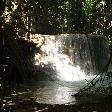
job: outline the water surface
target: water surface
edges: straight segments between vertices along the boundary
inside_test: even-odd
[[[17,94],[19,95],[17,96],[23,98],[27,99],[30,98],[34,98],[36,102],[44,104],[72,104],[76,103],[76,99],[73,97],[72,96],[75,92],[76,94],[78,90],[83,86],[84,86],[85,82],[84,81],[78,82],[70,82],[54,81],[40,81],[36,83],[25,84],[27,85],[22,86],[21,90],[19,90]],[[27,90],[30,92],[25,92]]]

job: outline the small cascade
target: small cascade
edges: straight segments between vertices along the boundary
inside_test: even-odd
[[[51,71],[55,71],[55,73],[56,77],[60,80],[65,81],[78,81],[90,78],[92,74],[98,73],[106,64],[109,58],[109,50],[107,42],[104,37],[100,36],[93,36],[91,35],[87,36],[83,34],[71,34],[53,35],[38,35],[36,34],[30,37],[30,39],[35,43],[36,43],[37,51],[35,52],[34,61],[35,66],[42,66],[40,67],[45,69],[43,70],[47,72],[46,74],[49,74],[50,71],[51,78],[54,74],[54,72]],[[47,65],[47,69],[46,67]]]
[[[61,42],[63,47],[61,48],[64,48],[64,52],[68,55],[70,59],[76,67],[77,65],[80,66],[81,69],[89,74],[93,72],[92,68],[91,57],[90,50],[88,42],[88,39],[86,35],[81,35],[77,34],[75,35],[71,35],[65,36],[63,35],[58,38],[63,38],[60,40],[62,40]]]

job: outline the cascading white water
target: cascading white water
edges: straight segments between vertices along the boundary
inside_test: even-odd
[[[98,67],[101,68],[105,66],[109,57],[108,52],[109,54],[108,46],[105,40],[101,37],[97,38],[99,36],[89,36],[89,39],[86,35],[78,34],[71,34],[55,35],[49,36],[51,35],[42,35],[34,34],[33,36],[32,34],[30,40],[34,42],[36,45],[36,49],[34,58],[35,70],[36,68],[34,76],[35,75],[37,74],[37,77],[36,77],[38,81],[32,87],[32,83],[30,87],[24,86],[30,89],[31,88],[33,95],[35,101],[42,104],[42,103],[47,104],[73,104],[77,103],[77,100],[73,97],[71,96],[84,86],[86,81],[81,80],[93,78],[92,77],[91,73],[92,74]],[[52,76],[57,76],[57,78],[54,77],[54,80],[49,80],[48,76],[51,76],[50,79]],[[32,94],[30,93],[29,93],[27,97],[28,97]],[[61,81],[56,80],[58,77]],[[40,78],[43,77],[43,79]]]
[[[34,36],[37,38],[31,38],[31,40],[35,43],[37,43],[37,48],[38,46],[41,50],[41,52],[39,53],[35,53],[34,62],[35,65],[41,65],[43,68],[44,66],[45,65],[50,65],[56,72],[58,80],[59,79],[63,81],[78,81],[91,78],[90,73],[91,75],[93,71],[92,66],[93,66],[91,60],[90,47],[89,49],[88,38],[84,35],[75,34],[77,35],[62,34],[64,35],[51,35],[53,36],[47,35],[40,35]],[[86,71],[88,72],[85,72]],[[89,75],[86,75],[87,74]]]

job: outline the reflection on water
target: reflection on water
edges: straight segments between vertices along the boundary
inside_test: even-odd
[[[37,49],[40,49],[41,52],[35,52],[34,61],[35,66],[40,66],[43,68],[46,66],[50,65],[50,66],[56,73],[56,78],[57,78],[61,81],[66,81],[69,83],[62,85],[64,84],[61,85],[54,82],[53,82],[49,84],[47,80],[44,84],[42,82],[38,84],[38,85],[34,87],[37,88],[37,86],[40,86],[31,94],[36,97],[36,101],[40,103],[57,104],[63,104],[71,102],[76,102],[75,97],[74,99],[71,95],[77,92],[77,88],[79,89],[82,82],[82,81],[86,79],[89,80],[94,77],[96,76],[94,75],[95,76],[90,75],[93,74],[93,65],[91,61],[91,57],[90,48],[88,42],[88,38],[84,35],[68,36],[68,34],[62,35],[59,38],[55,36],[43,36],[39,35],[37,36],[37,40],[35,40],[35,42],[37,45]],[[47,74],[49,74],[50,71],[53,76],[51,69],[47,68],[45,69]],[[79,81],[79,85],[76,84],[76,81]],[[34,42],[34,38],[32,41]],[[88,77],[87,75],[88,73]]]
[[[40,88],[42,89],[37,90],[36,95],[37,99],[35,100],[39,103],[43,103],[52,104],[65,104],[66,103],[75,101],[74,97],[73,99],[72,97],[73,96],[71,96],[73,92],[70,88],[66,87],[59,87],[53,88],[47,87],[49,88],[46,87],[44,88]]]
[[[55,98],[56,103],[59,103],[57,104],[62,103],[67,103],[71,101],[71,102],[75,100],[76,99],[74,99],[71,97],[72,91],[70,88],[64,87],[58,87],[56,91]],[[60,103],[60,101],[61,101],[61,102]]]
[[[76,102],[75,98],[71,97],[73,96],[70,96],[77,92],[78,88],[79,89],[81,85],[81,82],[80,84],[78,83],[69,83],[71,82],[67,83],[63,82],[64,83],[60,82],[62,83],[58,82],[59,83],[55,82],[51,81],[52,82],[44,81],[46,82],[41,82],[42,85],[42,83],[47,84],[43,86],[37,89],[36,90],[33,95],[36,96],[36,102],[40,103],[53,104],[64,104],[69,103],[71,104]],[[84,84],[83,82],[82,84]]]
[[[30,99],[30,98],[32,99],[33,98],[36,102],[44,104],[66,104],[68,105],[77,103],[76,99],[73,97],[72,96],[75,92],[76,94],[78,90],[84,86],[86,82],[84,81],[74,82],[70,82],[54,81],[40,81],[36,83],[25,84],[27,85],[21,85],[23,86],[19,87],[19,90],[17,87],[17,89],[18,92],[16,94],[15,92],[11,95],[14,96],[16,95],[16,99],[18,96],[19,100],[21,97],[21,100],[26,99]]]

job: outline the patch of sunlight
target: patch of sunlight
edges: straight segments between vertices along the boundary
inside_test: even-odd
[[[10,95],[14,96],[18,96],[17,95],[16,93],[14,93]]]
[[[17,9],[18,5],[17,5],[13,2],[12,1],[13,9],[12,8],[13,11]]]
[[[10,21],[11,16],[10,15],[11,11],[8,10],[8,7],[6,7],[3,15],[5,17],[5,21],[6,23]]]
[[[8,7],[5,7],[5,12],[4,10],[3,16],[5,17],[5,21],[6,23],[10,22],[11,18],[11,16],[12,12],[16,10],[18,6],[18,3],[17,6],[15,2],[12,2],[11,9],[10,11]]]
[[[7,102],[9,106],[13,106],[17,104],[12,101],[9,101]]]
[[[60,99],[61,101],[61,103],[68,103],[70,101],[74,101],[76,100],[72,98],[70,94],[71,94],[70,90],[71,92],[70,88],[64,87],[58,87],[56,91],[55,98],[56,103],[60,103]]]
[[[33,111],[36,112],[45,112],[43,111],[47,112],[49,108],[46,107],[46,108],[41,109]],[[38,109],[36,108],[35,108],[33,109]]]
[[[57,85],[59,86],[54,85],[56,86],[51,87],[53,86],[47,87],[46,87],[38,89],[37,90],[34,94],[35,97],[36,95],[36,102],[44,104],[64,104],[69,102],[73,103],[71,102],[76,102],[76,99],[71,96],[73,93],[73,88],[72,88],[61,86]]]

